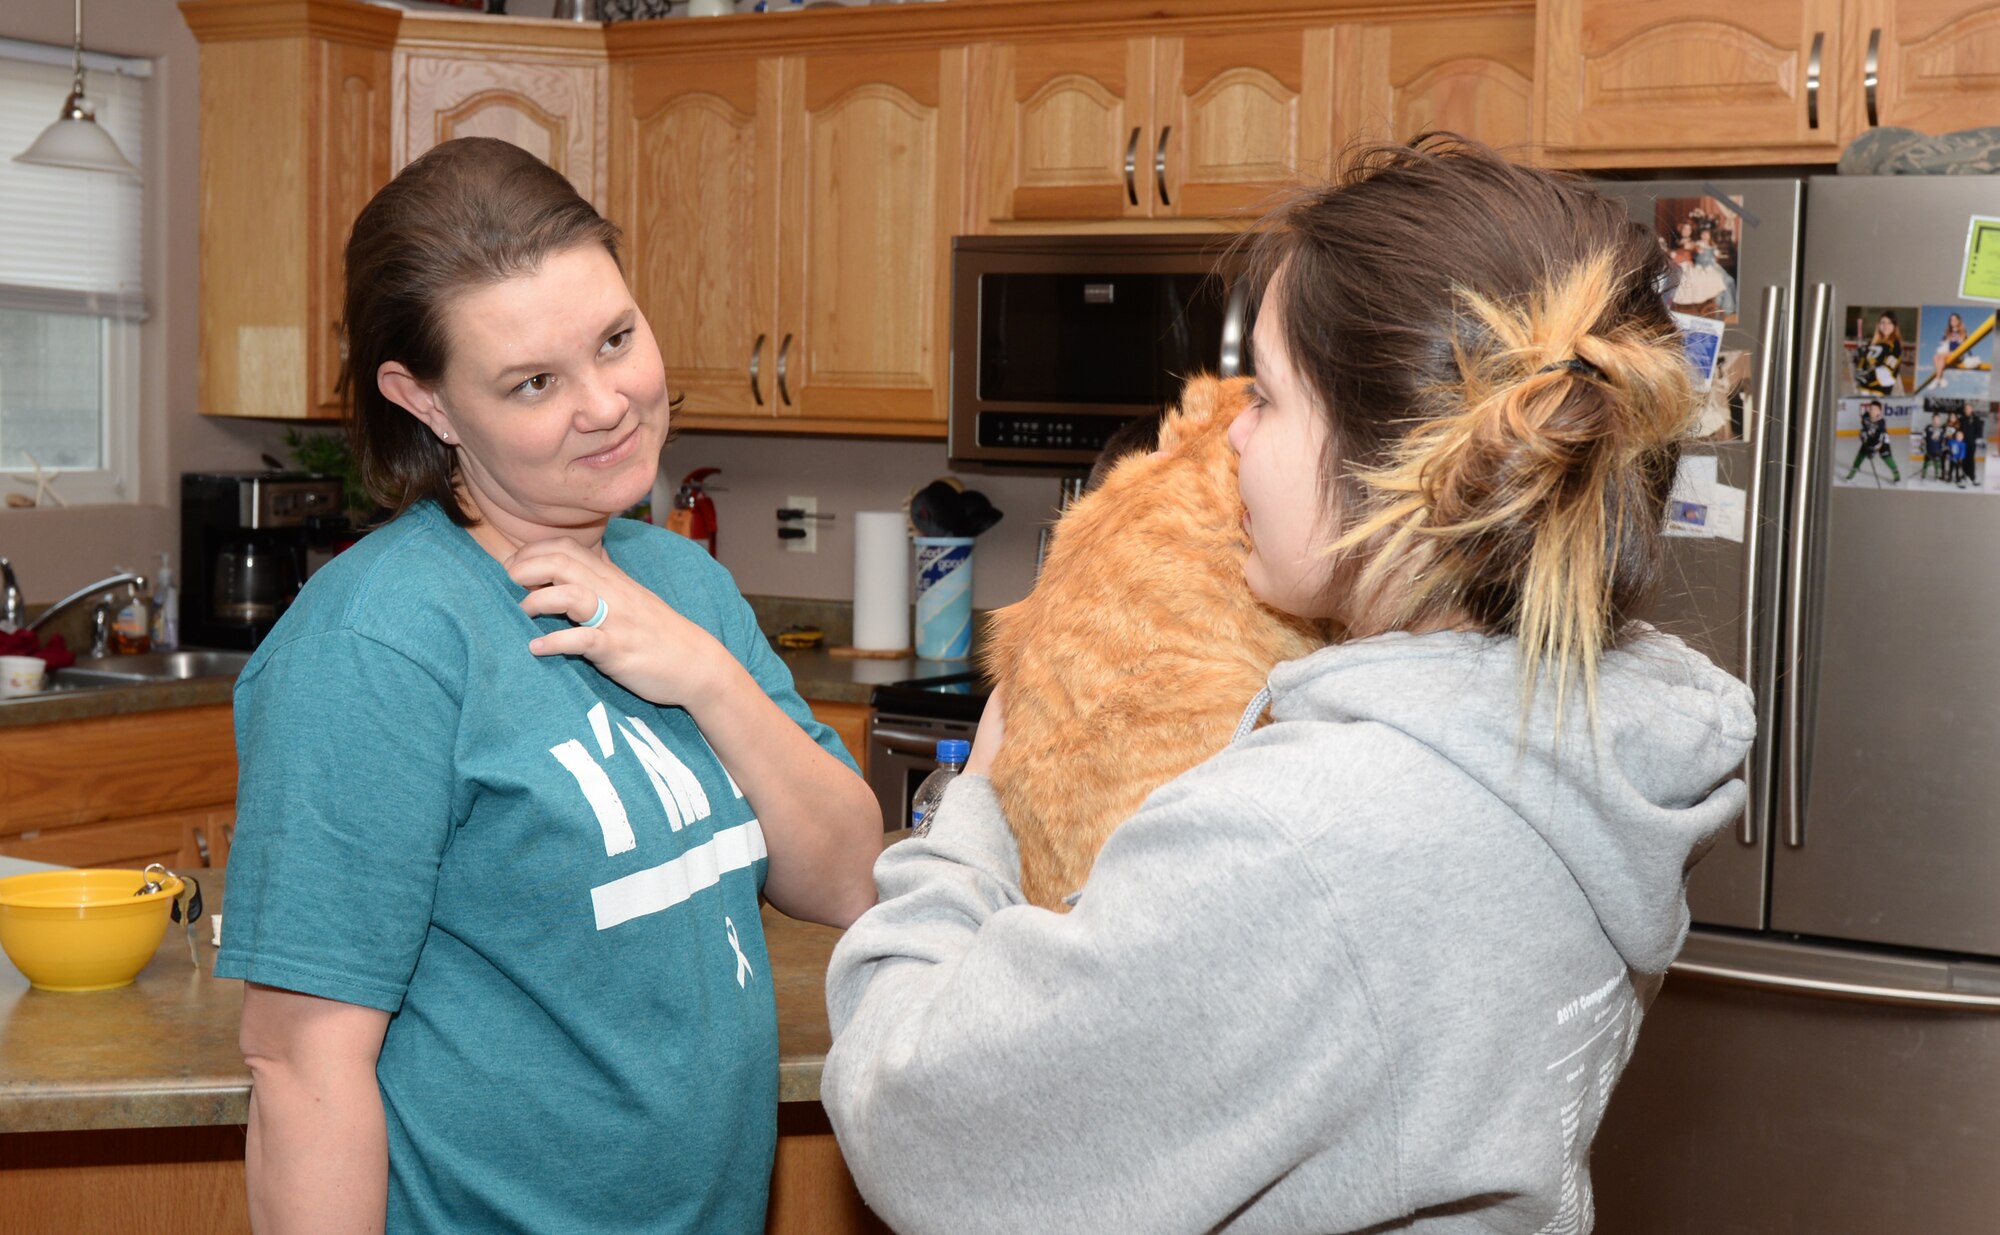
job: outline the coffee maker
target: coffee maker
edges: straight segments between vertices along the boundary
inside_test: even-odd
[[[187,473],[182,476],[182,543],[181,640],[187,646],[254,650],[291,603],[327,543],[346,534],[340,478],[288,472],[237,472],[233,473]]]

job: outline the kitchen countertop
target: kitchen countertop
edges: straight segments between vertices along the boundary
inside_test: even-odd
[[[0,727],[73,721],[103,716],[231,702],[234,680],[230,678],[203,678],[181,681],[137,684],[127,687],[95,688],[0,700]],[[972,662],[955,660],[921,660],[911,656],[891,660],[838,658],[821,648],[801,651],[780,651],[803,698],[814,700],[867,704],[873,685],[917,677],[960,672],[972,667]]]
[[[238,1124],[247,1122],[249,1076],[237,1046],[242,983],[210,976],[217,951],[205,920],[196,928],[202,972],[189,965],[184,931],[171,925],[159,951],[134,984],[114,991],[74,994],[35,991],[12,965],[0,957],[0,1133]],[[780,1102],[817,1102],[822,1063],[830,1042],[823,987],[825,968],[840,931],[793,920],[766,906],[763,916],[777,1001]],[[222,872],[196,870],[209,911],[219,911],[225,892]],[[32,867],[0,858],[0,875]]]
[[[165,682],[137,683],[130,686],[95,688],[55,692],[0,700],[0,728],[82,720],[98,717],[231,702],[234,678],[213,677]]]

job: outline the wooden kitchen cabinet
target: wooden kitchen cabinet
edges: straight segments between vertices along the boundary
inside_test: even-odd
[[[1934,134],[1985,124],[2000,113],[2000,5],[1959,0],[1850,0],[1855,15],[1846,28],[1853,51],[1844,67],[1852,84],[1842,97],[1849,102],[1843,113],[1844,127],[1855,133],[1875,125],[1903,127]],[[1868,83],[1871,76],[1876,78],[1872,98]]]
[[[237,770],[231,705],[223,703],[0,729],[0,854],[62,865],[129,867],[159,861],[176,868],[223,865],[233,830]]]
[[[1344,69],[1335,74],[1335,149],[1354,139],[1406,142],[1428,131],[1447,131],[1473,137],[1501,150],[1527,154],[1532,139],[1535,14],[1531,4],[1514,11],[1452,17],[1344,24],[1332,31],[1335,62]]]
[[[965,138],[965,48],[801,56],[788,59],[781,77],[777,347],[773,377],[781,417],[848,429],[942,431],[947,399],[949,244],[960,209]]]
[[[1211,218],[1254,208],[1304,167],[1323,166],[1330,154],[1332,73],[1325,32],[1278,28],[1247,33],[1001,44],[982,49],[988,88],[982,110],[991,169],[987,184],[989,217],[995,221]]]
[[[186,0],[180,10],[201,45],[199,126],[201,158],[199,401],[204,414],[292,419],[333,418],[340,414],[335,388],[341,363],[342,253],[353,216],[390,175],[391,48],[401,15],[397,10],[343,0]]]
[[[1551,153],[1591,166],[1699,165],[1712,163],[1834,161],[1845,142],[1839,117],[1846,95],[1861,83],[1837,68],[1855,54],[1842,23],[1842,0],[1684,0],[1676,4],[1634,4],[1624,0],[1540,0],[1541,46],[1537,79],[1543,140]]]
[[[672,65],[632,64],[613,73],[613,111],[620,119],[612,212],[627,228],[627,270],[636,300],[656,336],[673,390],[687,397],[680,424],[774,417],[778,409],[773,366],[777,287],[777,124],[779,60],[741,59]]]
[[[978,49],[989,90],[980,120],[989,136],[988,216],[994,220],[1107,220],[1150,215],[1151,194],[1140,192],[1142,151],[1152,118],[1152,38],[998,44]]]
[[[793,431],[942,435],[946,393],[948,249],[960,209],[965,117],[963,49],[814,55],[696,62],[633,60],[613,66],[614,114],[625,128],[612,159],[612,199],[627,222],[630,278],[662,350],[671,385],[689,397],[678,424],[693,428],[787,428]]]
[[[525,148],[561,173],[601,211],[608,209],[608,77],[601,31],[595,25],[491,22],[476,15],[406,15],[394,49],[393,163],[398,169],[440,142],[467,136],[497,137]]]

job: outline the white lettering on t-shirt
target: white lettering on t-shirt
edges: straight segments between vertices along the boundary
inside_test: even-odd
[[[612,728],[604,702],[599,702],[588,712],[588,719],[597,743],[600,757],[607,760],[615,754],[615,745]]]
[[[688,900],[693,894],[718,883],[721,875],[748,867],[768,854],[760,826],[755,819],[716,832],[710,839],[661,864],[616,879],[591,889],[597,928],[600,932],[642,916],[663,911]]]
[[[619,728],[643,768],[659,799],[673,831],[678,831],[688,824],[708,817],[711,811],[707,796],[697,776],[665,746],[639,718],[628,716]]]
[[[636,848],[636,838],[624,805],[607,775],[578,740],[570,740],[551,748],[550,752],[575,780],[593,811],[602,834],[606,855],[610,857]]]

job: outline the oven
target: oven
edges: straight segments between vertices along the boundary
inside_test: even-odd
[[[979,673],[970,671],[878,685],[870,696],[873,712],[868,739],[868,780],[882,808],[886,831],[909,826],[912,799],[924,779],[937,767],[935,744],[944,739],[972,740],[990,688]]]

